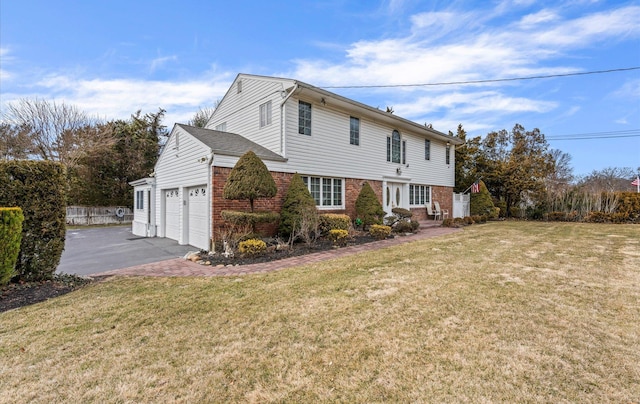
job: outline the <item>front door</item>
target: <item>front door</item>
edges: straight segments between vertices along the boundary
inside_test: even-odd
[[[387,215],[392,215],[392,209],[398,207],[403,207],[403,184],[397,183],[388,182],[386,185],[384,203],[384,210]]]

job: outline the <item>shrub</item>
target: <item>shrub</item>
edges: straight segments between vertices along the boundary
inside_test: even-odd
[[[275,212],[261,211],[263,212],[248,212],[224,210],[225,211],[221,211],[221,217],[226,221],[231,223],[235,225],[248,225],[253,226],[259,223],[273,223],[279,220],[279,214]]]
[[[258,239],[248,239],[250,240],[240,241],[238,248],[240,253],[250,255],[256,255],[264,253],[266,251],[267,247],[266,243],[262,240]]]
[[[279,233],[284,237],[289,238],[293,235],[295,239],[301,230],[303,216],[305,216],[306,222],[305,227],[313,226],[315,220],[315,227],[317,227],[318,217],[315,202],[301,176],[296,172],[292,178],[284,198],[283,204],[280,215]]]
[[[223,189],[223,198],[235,200],[249,200],[252,213],[254,210],[254,200],[261,198],[273,198],[277,193],[277,187],[273,178],[267,167],[257,155],[252,151],[248,151],[240,158],[230,172]]]
[[[464,223],[467,225],[471,225],[475,223],[475,222],[472,217],[468,216],[467,216],[465,217],[464,218]]]
[[[382,240],[388,238],[391,233],[391,227],[389,226],[384,225],[372,224],[369,229],[369,232],[371,236],[377,240]]]
[[[412,233],[413,231],[413,227],[411,222],[405,219],[398,221],[393,228],[393,231],[399,233]]]
[[[22,237],[22,225],[24,218],[21,208],[0,208],[0,286],[6,285],[15,275],[15,268],[20,248]]]
[[[470,206],[470,211],[471,215],[481,215],[486,214],[490,215],[494,208],[494,204],[492,200],[491,196],[483,181],[479,181],[480,193],[471,193]]]
[[[21,208],[24,216],[22,227],[22,240],[16,266],[16,272],[20,279],[26,281],[51,279],[57,268],[64,246],[65,239],[66,191],[67,187],[65,167],[59,163],[48,161],[0,161],[0,206],[17,206]]]
[[[346,244],[349,238],[349,234],[347,230],[341,229],[331,229],[328,233],[328,237],[334,244],[338,244],[342,245]]]
[[[443,219],[442,226],[443,227],[456,227],[452,218],[445,218],[447,219]]]
[[[325,234],[332,230],[343,230],[348,231],[351,224],[351,220],[349,216],[345,214],[335,214],[330,213],[326,214],[321,214],[319,217],[319,228],[322,233]]]
[[[410,221],[412,232],[416,232],[419,228],[420,224],[417,220],[412,220]]]
[[[362,222],[363,228],[365,231],[367,227],[374,224],[380,224],[385,214],[384,210],[375,193],[367,181],[365,182],[356,200],[355,205],[357,216]]]

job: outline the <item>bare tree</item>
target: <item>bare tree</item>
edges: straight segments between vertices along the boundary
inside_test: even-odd
[[[17,102],[8,104],[4,120],[9,125],[24,130],[30,141],[30,147],[29,154],[33,157],[46,160],[59,161],[66,164],[71,163],[70,159],[77,153],[84,141],[80,138],[87,133],[86,128],[90,127],[95,124],[96,120],[90,118],[76,107],[68,104],[38,99],[21,99]]]
[[[31,141],[25,129],[4,122],[0,124],[0,159],[6,160],[23,159],[27,159],[31,152],[32,146]]]
[[[188,123],[188,125],[202,128],[206,127],[207,124],[215,111],[215,107],[207,107],[205,108],[201,108],[197,111],[193,117]]]
[[[592,192],[605,192],[628,191],[630,190],[630,179],[635,179],[636,173],[632,168],[628,167],[618,168],[620,167],[609,167],[598,171],[597,169],[582,179],[579,184],[582,188]]]

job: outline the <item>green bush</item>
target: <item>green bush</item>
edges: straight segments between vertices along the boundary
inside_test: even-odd
[[[254,212],[232,211],[226,210],[221,212],[221,217],[226,221],[231,223],[235,225],[249,225],[253,226],[259,223],[272,223],[276,222],[279,218],[279,214],[275,212],[261,211],[263,212]]]
[[[0,286],[6,285],[15,275],[15,268],[20,248],[22,237],[22,225],[24,218],[21,209],[17,207],[13,208],[0,208]]]
[[[266,243],[262,240],[258,239],[248,239],[250,240],[241,241],[238,246],[240,253],[250,255],[256,255],[264,253],[266,251],[267,247]]]
[[[22,240],[16,266],[16,272],[20,279],[26,281],[51,279],[57,268],[64,246],[65,239],[66,193],[67,185],[65,168],[62,164],[49,161],[0,161],[0,206],[17,206],[21,208],[24,216],[22,228]]]
[[[377,240],[382,240],[388,238],[391,233],[391,227],[389,226],[384,225],[372,224],[369,229],[369,232],[371,236]]]
[[[331,229],[328,233],[328,237],[334,244],[338,244],[342,245],[346,244],[349,238],[349,234],[347,230],[341,229]]]
[[[356,200],[355,205],[357,217],[361,220],[364,229],[371,225],[382,223],[385,214],[384,210],[375,193],[367,181],[365,182]]]
[[[223,198],[235,200],[249,200],[252,213],[254,210],[254,203],[255,199],[264,198],[273,198],[277,193],[277,187],[273,178],[267,167],[257,155],[253,151],[248,151],[240,158],[230,172],[223,189]]]
[[[343,230],[348,231],[351,225],[351,219],[348,215],[344,214],[338,214],[329,213],[325,214],[319,214],[319,226],[320,230],[323,234],[327,234],[330,230]]]
[[[471,195],[470,211],[472,215],[488,215],[490,218],[497,219],[499,214],[500,210],[496,210],[496,208],[491,197],[489,191],[483,181],[480,181],[480,192]]]
[[[286,238],[299,233],[304,224],[306,228],[309,223],[302,223],[304,220],[318,223],[318,216],[315,201],[298,173],[294,173],[286,193],[280,215],[279,233]]]

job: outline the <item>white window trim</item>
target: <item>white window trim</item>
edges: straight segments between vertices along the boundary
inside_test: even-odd
[[[310,193],[311,193],[310,183],[309,178],[318,178],[319,180],[320,189],[319,204],[316,204],[316,208],[319,210],[341,210],[345,209],[345,179],[336,177],[325,177],[309,175],[301,175],[302,179]],[[332,180],[331,200],[333,204],[333,193],[334,189],[333,182],[335,180],[340,180],[341,183],[340,188],[341,196],[341,200],[340,205],[322,205],[323,197],[323,184],[326,179]]]
[[[427,203],[431,203],[431,190],[432,192],[431,186],[427,185],[419,184],[409,184],[409,206],[414,207],[425,207]],[[421,203],[415,204],[415,197],[412,198],[412,194],[411,190],[413,187],[414,193],[416,188],[425,188],[425,203]]]
[[[144,190],[137,190],[136,193],[136,210],[144,210]]]
[[[259,127],[262,128],[271,125],[272,121],[272,101],[267,101],[259,106]]]

